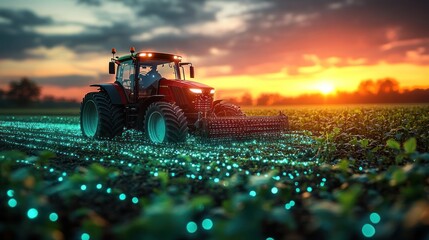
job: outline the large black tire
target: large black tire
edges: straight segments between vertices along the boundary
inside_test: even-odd
[[[187,120],[182,109],[176,105],[165,102],[153,102],[148,108],[146,112],[144,122],[145,130],[145,134],[147,138],[151,141],[155,143],[161,143],[168,142],[172,143],[185,142],[188,134]]]
[[[97,139],[110,139],[114,137],[122,134],[124,126],[124,114],[122,108],[119,106],[112,105],[109,96],[104,92],[92,92],[85,95],[81,104],[80,113],[80,124],[82,133],[85,137]]]
[[[234,104],[225,101],[221,101],[216,104],[215,104],[213,108],[213,112],[216,117],[230,117],[245,116],[245,115],[240,108],[240,107]]]

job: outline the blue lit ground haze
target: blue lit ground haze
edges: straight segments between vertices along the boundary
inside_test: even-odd
[[[269,194],[274,198],[278,198],[278,205],[285,211],[292,211],[295,203],[293,194],[299,195],[305,192],[311,192],[326,185],[326,177],[312,170],[319,162],[312,147],[313,139],[299,132],[285,134],[275,140],[219,141],[206,142],[191,136],[187,142],[179,145],[169,144],[153,144],[144,139],[141,133],[134,131],[126,131],[122,137],[111,141],[95,141],[82,138],[78,117],[11,117],[1,116],[0,121],[0,132],[2,136],[2,141],[18,149],[35,154],[43,149],[56,153],[57,157],[49,161],[46,166],[41,166],[45,172],[58,182],[62,182],[72,175],[75,168],[96,163],[106,166],[116,167],[124,172],[138,172],[142,169],[153,178],[158,178],[161,173],[167,173],[170,179],[179,178],[187,178],[193,181],[204,181],[208,187],[227,187],[237,173],[255,177],[255,182],[270,178]],[[78,190],[85,192],[96,191],[105,195],[115,194],[115,201],[139,204],[139,199],[146,196],[137,194],[133,189],[135,184],[131,184],[125,189],[118,189],[114,186],[109,186],[105,181],[91,185],[86,183],[78,186]],[[217,223],[207,218],[203,221],[191,222],[185,227],[189,233],[197,232],[197,225],[201,224],[201,230],[208,231]],[[259,195],[257,188],[250,188],[243,191],[244,195],[252,197]],[[285,185],[291,188],[292,195],[285,199],[282,194]],[[49,221],[55,221],[62,216],[52,213],[49,217]],[[17,204],[15,200],[10,200],[9,206],[13,208]],[[30,210],[28,217],[35,217],[34,210]],[[275,170],[275,175],[267,175],[270,170]],[[317,179],[309,184],[306,178]],[[13,191],[9,191],[6,195],[13,196]],[[33,164],[23,159],[23,164]],[[210,193],[210,188],[204,190]]]

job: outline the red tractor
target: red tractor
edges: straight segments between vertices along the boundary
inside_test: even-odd
[[[153,142],[157,143],[170,142],[185,142],[189,133],[208,138],[240,138],[249,136],[283,132],[288,126],[288,118],[282,114],[272,117],[246,117],[239,107],[235,105],[222,100],[213,100],[215,89],[209,86],[196,82],[185,80],[185,71],[184,66],[189,66],[189,72],[190,78],[194,78],[194,68],[191,63],[182,62],[182,57],[177,55],[147,51],[136,52],[132,47],[129,54],[121,57],[115,57],[116,50],[112,49],[113,57],[109,63],[109,74],[116,74],[116,79],[114,83],[98,84],[90,85],[99,88],[97,92],[91,92],[86,94],[81,104],[80,124],[83,135],[90,138],[103,139],[111,139],[122,134],[125,129],[135,129],[145,132],[146,137]]]

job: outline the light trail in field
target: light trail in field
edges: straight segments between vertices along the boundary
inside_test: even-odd
[[[170,178],[183,177],[198,181],[209,181],[215,184],[228,185],[228,181],[237,173],[259,177],[268,177],[267,171],[276,169],[278,173],[273,178],[275,183],[283,183],[288,182],[296,190],[296,194],[322,186],[326,183],[322,180],[318,186],[308,186],[302,183],[304,176],[323,178],[312,170],[312,166],[317,166],[319,162],[315,155],[315,150],[312,146],[313,142],[311,138],[299,133],[288,133],[272,141],[254,140],[231,142],[216,142],[208,143],[192,136],[185,144],[153,144],[145,139],[142,133],[134,131],[126,131],[123,136],[112,141],[99,141],[83,138],[77,118],[33,117],[2,117],[0,123],[1,142],[19,149],[35,152],[46,150],[56,153],[61,161],[52,160],[44,169],[54,169],[53,174],[63,174],[71,169],[70,165],[75,167],[98,163],[105,166],[121,169],[125,173],[137,173],[146,172],[157,178],[160,172],[168,173]],[[66,175],[57,176],[60,182],[66,179]],[[69,166],[65,167],[64,158]],[[278,192],[274,188],[273,195]]]

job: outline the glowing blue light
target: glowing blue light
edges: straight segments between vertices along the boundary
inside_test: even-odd
[[[133,197],[132,200],[133,203],[136,204],[139,202],[138,198],[137,197]]]
[[[374,236],[376,231],[375,232],[375,228],[370,224],[366,224],[364,225],[363,225],[362,229],[362,233],[364,236],[369,238]]]
[[[120,201],[121,200],[125,200],[126,199],[126,195],[123,193],[122,192],[119,196]]]
[[[271,190],[272,194],[277,194],[278,192],[278,188],[277,187],[273,187]]]
[[[290,205],[291,207],[295,206],[295,201],[293,200],[290,201]]]
[[[17,202],[14,198],[10,198],[12,199],[9,199],[8,203],[9,207],[13,208],[17,206]]]
[[[85,191],[87,188],[87,186],[83,184],[84,185],[80,185],[82,186],[80,187],[82,191]]]
[[[97,184],[96,187],[97,189],[101,189],[102,188],[102,184]]]
[[[54,212],[50,214],[49,217],[50,221],[54,222],[58,220],[58,214],[57,214]]]
[[[59,182],[63,181],[63,177],[59,177],[58,180]]]
[[[274,238],[269,237],[267,238],[265,239],[267,240],[274,240]]]
[[[197,230],[197,225],[196,223],[191,221],[190,223],[189,221],[186,227],[187,231],[190,233],[195,233]]]
[[[249,192],[249,194],[251,197],[255,197],[256,195],[256,191],[253,190]]]
[[[220,182],[219,181],[219,178],[215,178],[214,181],[216,183]]]
[[[202,222],[202,226],[205,230],[209,230],[213,227],[213,223],[212,220],[207,218],[208,219],[204,219]]]
[[[109,195],[110,194],[112,190],[110,189],[112,188],[107,188],[106,191]]]
[[[81,236],[81,240],[89,240],[90,239],[90,235],[87,233],[83,233]]]
[[[298,188],[296,188],[296,192],[299,193],[300,191],[300,189]]]
[[[14,191],[10,189],[11,190],[7,190],[7,196],[12,197],[14,196]]]
[[[374,224],[376,224],[380,222],[381,218],[379,214],[374,212],[370,214],[370,221]]]
[[[33,219],[37,217],[38,215],[38,210],[34,208],[32,208],[28,210],[27,215],[29,219]]]
[[[288,203],[285,204],[285,209],[288,210],[291,208],[290,204]]]
[[[307,187],[307,192],[312,192],[312,187]]]

